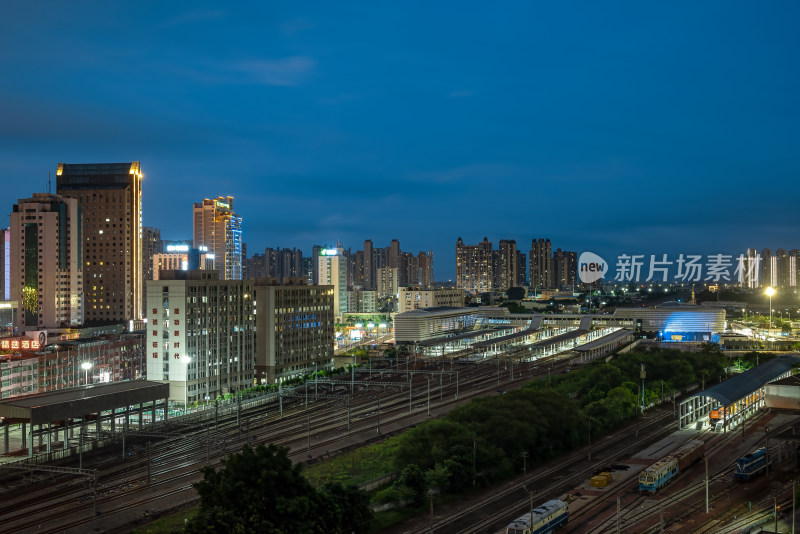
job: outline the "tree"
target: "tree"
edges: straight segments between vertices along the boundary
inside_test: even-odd
[[[526,293],[524,288],[520,287],[510,287],[506,292],[507,298],[510,300],[521,300],[525,298]]]
[[[201,499],[199,514],[188,523],[186,531],[194,533],[230,532],[238,533],[251,532],[271,533],[294,532],[325,533],[366,532],[371,515],[365,495],[355,488],[342,488],[339,484],[327,485],[319,492],[302,476],[302,464],[292,464],[288,457],[288,448],[262,444],[253,449],[246,445],[240,453],[236,453],[223,460],[222,468],[206,467],[202,469],[203,480],[194,485]]]

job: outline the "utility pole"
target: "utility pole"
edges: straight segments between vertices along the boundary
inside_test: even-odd
[[[527,451],[522,451],[521,456],[522,454],[523,462],[523,488],[526,488],[527,485],[526,480],[526,467]]]
[[[709,485],[708,462],[708,456],[704,456],[705,464],[705,484],[706,506],[706,513],[709,514]]]
[[[641,411],[643,415],[645,408],[645,385],[644,387],[646,375],[645,365],[641,364],[640,376],[641,380]]]
[[[428,377],[427,402],[427,415],[430,416],[430,377]]]
[[[310,445],[310,413],[308,409],[306,407],[307,419],[307,459],[311,460]]]
[[[148,458],[147,463],[147,484],[150,485],[151,481],[151,443],[149,440],[147,443],[147,454]]]
[[[477,441],[477,437],[473,435],[473,486],[477,485],[476,484],[476,461]]]
[[[381,415],[380,398],[380,394],[378,394],[378,413],[377,430],[377,434],[381,435]]]
[[[409,373],[409,414],[413,413],[412,412],[412,402],[413,380],[413,373]]]
[[[347,417],[347,429],[349,432],[350,428],[350,396],[346,397]]]

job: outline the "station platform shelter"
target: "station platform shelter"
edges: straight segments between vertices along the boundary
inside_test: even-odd
[[[634,339],[635,334],[632,329],[623,328],[595,340],[574,348],[573,350],[580,355],[580,362],[585,363],[614,352],[620,347],[628,343]]]
[[[784,355],[772,359],[760,365],[688,397],[679,404],[679,428],[693,427],[700,428],[714,420],[715,430],[726,432],[739,424],[760,408],[766,407],[766,386],[770,383],[791,376],[793,366],[800,362],[800,357],[792,355]]]
[[[140,431],[144,420],[149,415],[151,421],[155,421],[159,413],[166,419],[168,414],[169,385],[158,382],[137,380],[90,385],[50,392],[27,395],[8,399],[0,402],[0,415],[3,419],[4,454],[9,454],[9,425],[20,423],[22,430],[22,449],[27,449],[27,457],[32,457],[35,451],[51,453],[55,444],[67,451],[77,429],[81,441],[99,438],[103,431],[112,435],[119,431],[128,431],[133,415]],[[118,429],[118,421],[122,428]]]

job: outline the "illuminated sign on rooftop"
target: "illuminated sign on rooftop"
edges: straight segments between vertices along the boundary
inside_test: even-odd
[[[338,255],[338,251],[335,249],[323,249],[320,251],[320,255],[327,256],[334,256]]]
[[[187,245],[168,245],[165,249],[169,252],[188,252],[189,250],[189,246]]]

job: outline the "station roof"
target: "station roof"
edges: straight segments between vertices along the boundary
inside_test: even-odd
[[[50,392],[27,395],[8,399],[0,402],[0,417],[29,421],[32,424],[44,424],[74,418],[79,418],[93,413],[169,398],[169,384],[157,382],[137,380],[83,386]]]
[[[800,357],[793,355],[781,355],[760,365],[704,390],[690,397],[711,397],[725,405],[729,405],[753,392],[792,368],[795,364],[800,363]]]
[[[603,346],[633,333],[633,331],[629,329],[622,329],[575,348],[573,350],[580,352],[592,350]]]
[[[574,339],[578,338],[590,332],[583,329],[579,329],[568,332],[542,340],[530,345],[531,348],[542,348]]]
[[[489,334],[503,330],[501,329],[482,329],[480,330],[476,330],[464,332],[459,335],[438,337],[421,341],[415,344],[418,346],[426,347],[439,345]]]
[[[504,343],[512,340],[531,335],[536,333],[536,329],[532,328],[528,328],[515,332],[477,343],[472,346],[478,348],[482,348]]]

